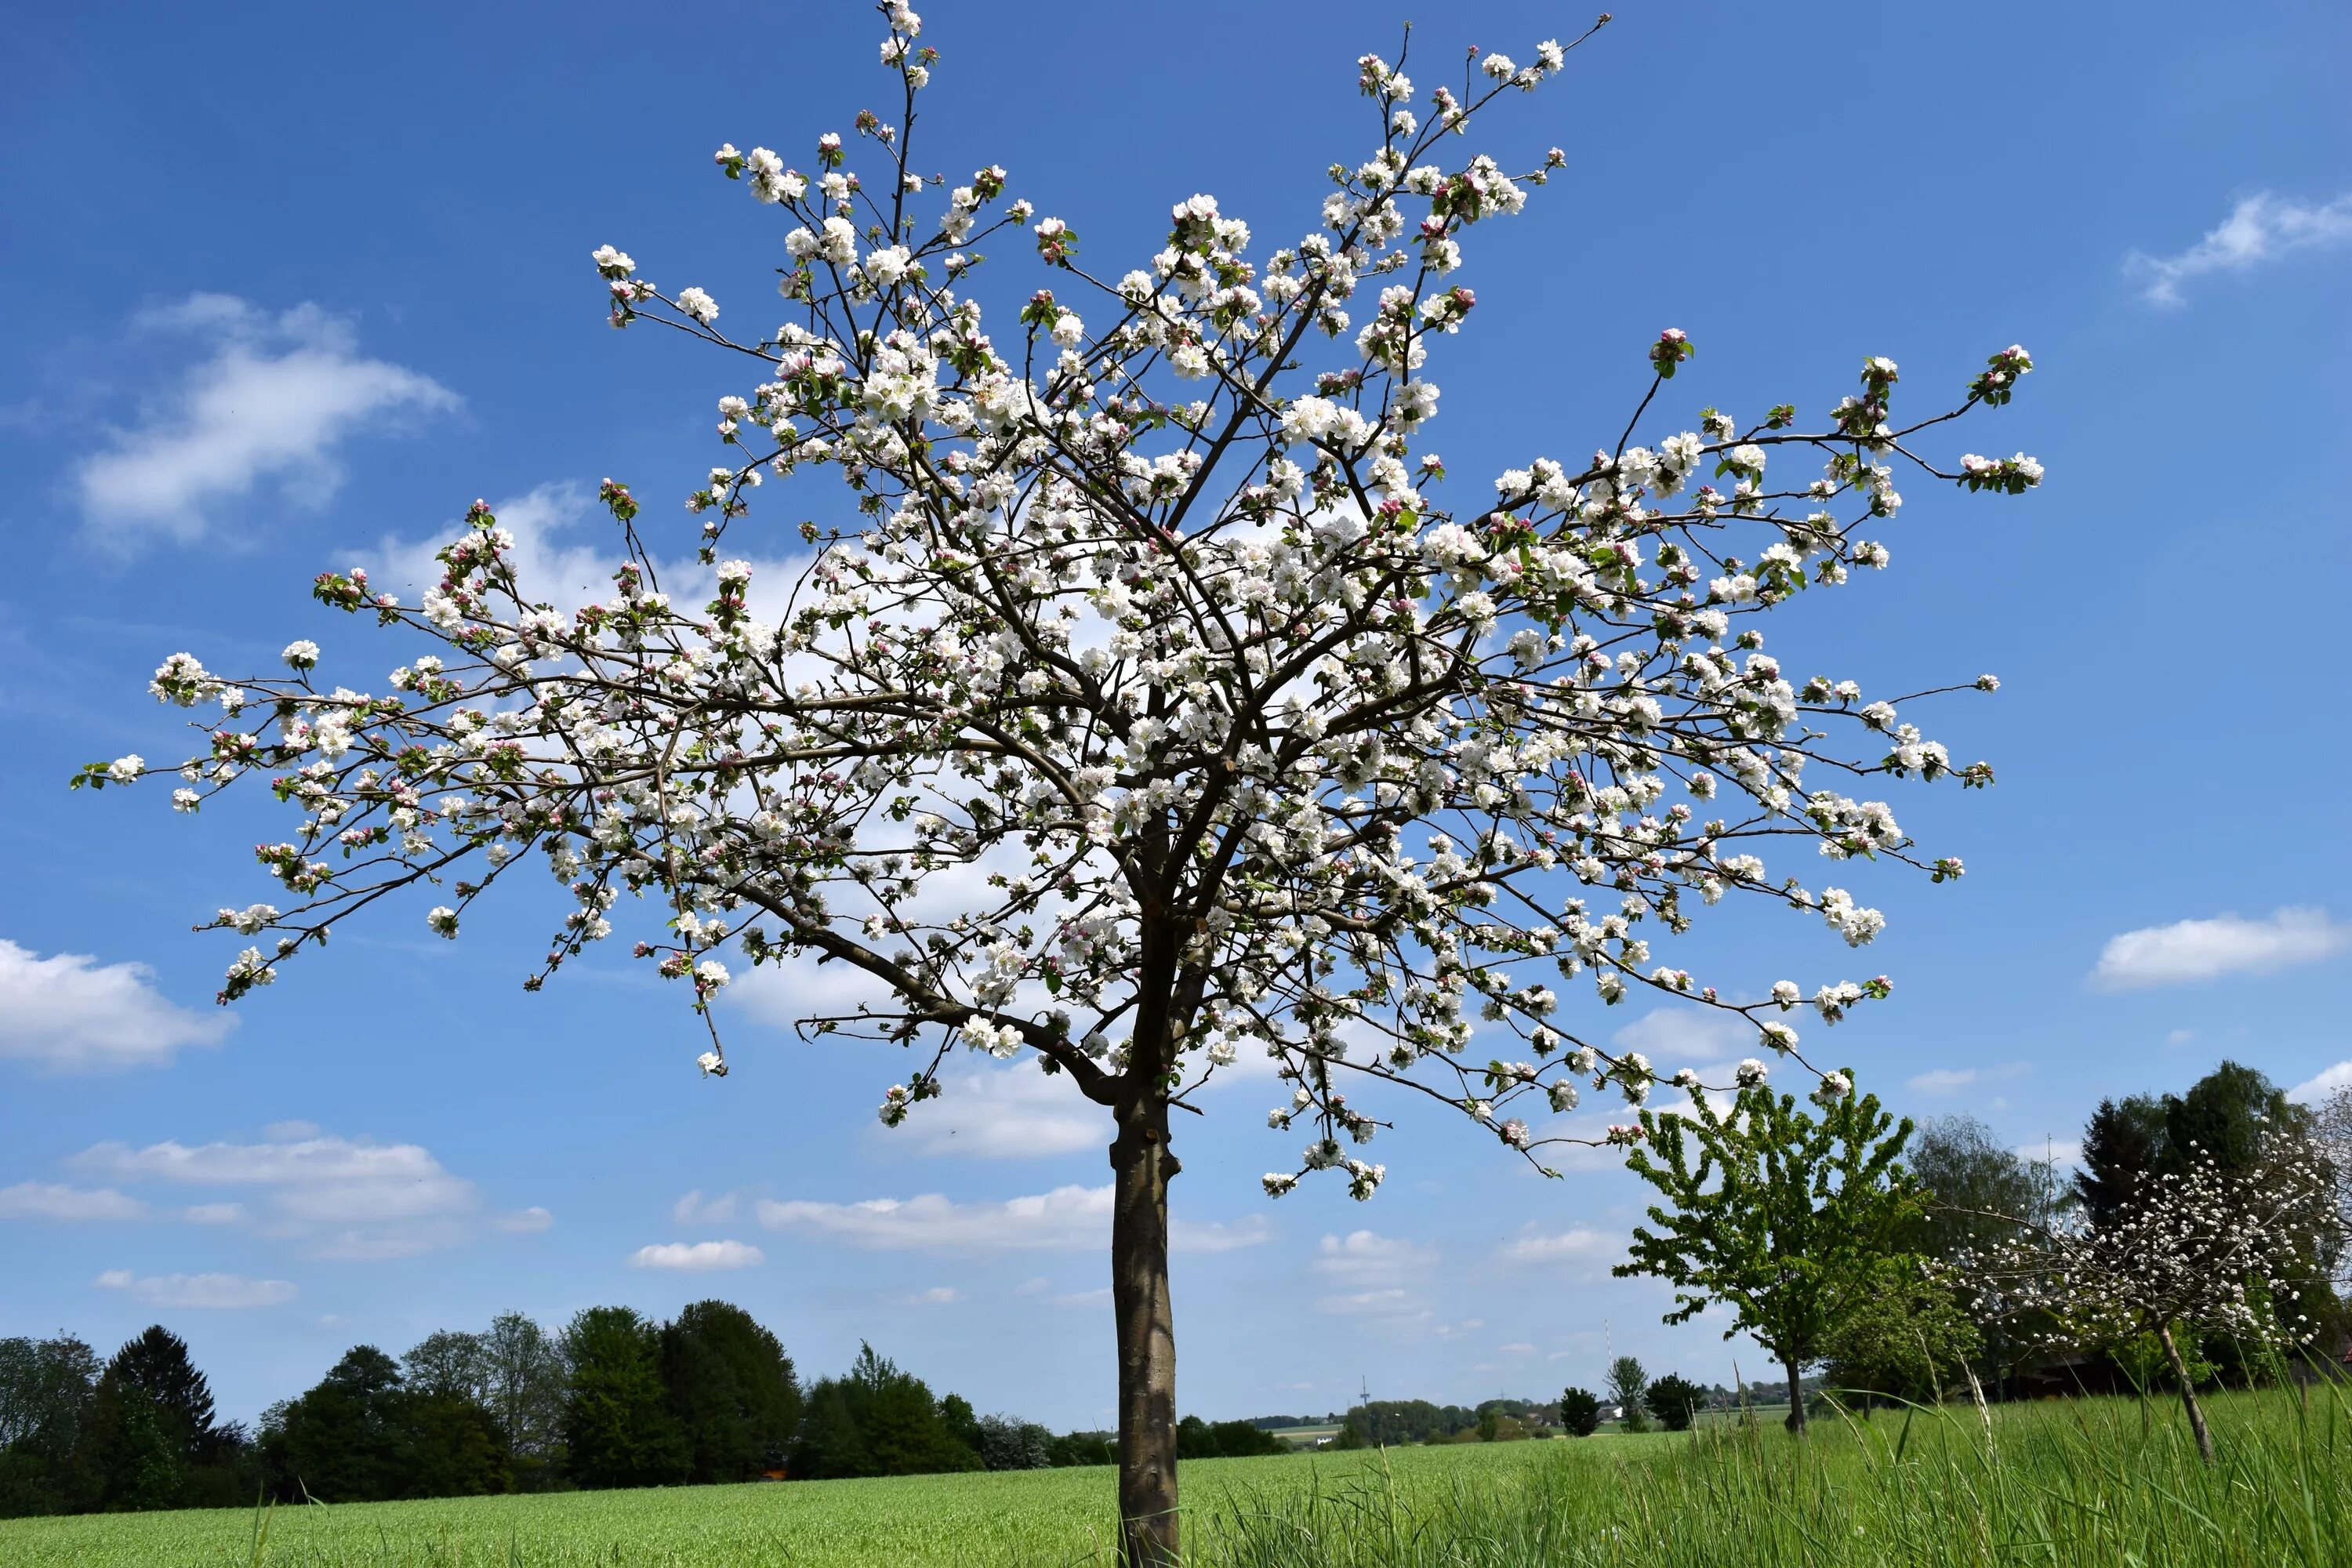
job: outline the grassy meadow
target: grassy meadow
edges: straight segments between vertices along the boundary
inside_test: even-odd
[[[1807,1444],[1790,1445],[1776,1426],[1713,1425],[1698,1432],[1206,1461],[1185,1465],[1188,1560],[1207,1568],[1531,1568],[1589,1564],[1649,1568],[1990,1564],[2303,1565],[2329,1568],[2352,1562],[2352,1411],[2340,1389],[2214,1396],[2210,1405],[2221,1463],[2202,1468],[2175,1404],[2091,1398],[1997,1408],[1987,1425],[1970,1405],[1822,1423]],[[10,1568],[216,1568],[220,1565],[572,1568],[595,1564],[791,1565],[794,1568],[1111,1564],[1112,1472],[1083,1469],[370,1504],[0,1521],[0,1563]]]

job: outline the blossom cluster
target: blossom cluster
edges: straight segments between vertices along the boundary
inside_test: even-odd
[[[593,255],[614,326],[655,323],[722,348],[753,374],[716,406],[719,459],[688,494],[709,596],[674,601],[637,535],[638,501],[609,480],[602,492],[630,552],[603,600],[566,612],[517,577],[515,539],[478,502],[417,605],[373,590],[361,571],[321,574],[315,596],[431,644],[373,695],[319,682],[320,648],[289,647],[285,675],[229,681],[179,653],[156,672],[159,700],[223,710],[184,776],[183,810],[259,774],[301,821],[258,858],[290,900],[218,922],[276,939],[229,969],[222,999],[241,995],[344,916],[414,881],[449,885],[425,922],[454,938],[471,903],[521,863],[541,862],[572,903],[529,985],[611,934],[620,894],[658,896],[662,917],[635,950],[689,992],[709,1037],[703,1070],[725,1069],[712,1006],[733,963],[835,960],[867,976],[877,997],[811,1026],[928,1047],[930,1062],[884,1100],[886,1122],[934,1095],[950,1046],[1037,1058],[1098,1101],[1184,1093],[1247,1054],[1269,1058],[1289,1098],[1268,1120],[1313,1137],[1269,1193],[1328,1170],[1368,1197],[1385,1170],[1349,1152],[1383,1125],[1343,1087],[1366,1079],[1442,1100],[1534,1160],[1588,1089],[1642,1102],[1658,1072],[1580,1035],[1561,992],[1679,999],[1743,1017],[1768,1055],[1802,1061],[1796,1008],[1829,1026],[1890,990],[1885,976],[1725,995],[1659,952],[1703,908],[1744,893],[1805,913],[1858,949],[1885,924],[1843,885],[1810,886],[1792,852],[1840,879],[1857,858],[1958,877],[1959,860],[1921,857],[1869,780],[1991,782],[1904,716],[1919,693],[1868,700],[1857,681],[1785,668],[1755,623],[1766,612],[1888,563],[1898,465],[1958,486],[2016,492],[2042,477],[2029,458],[1938,469],[1915,443],[1952,415],[2005,402],[2032,359],[2006,349],[1954,407],[1904,424],[1893,413],[1898,367],[1880,357],[1812,431],[1784,405],[1747,422],[1712,408],[1633,440],[1658,389],[1696,353],[1678,330],[1644,345],[1650,389],[1625,434],[1583,458],[1532,454],[1459,500],[1421,437],[1441,405],[1431,352],[1481,321],[1463,274],[1473,241],[1524,208],[1566,159],[1554,149],[1518,172],[1456,145],[1497,96],[1538,89],[1565,61],[1561,44],[1481,58],[1460,89],[1419,89],[1398,59],[1357,62],[1378,142],[1360,163],[1336,165],[1312,227],[1275,248],[1208,194],[1173,203],[1162,248],[1117,277],[1087,270],[1077,230],[1017,198],[995,164],[950,184],[910,161],[913,103],[939,62],[908,8],[890,5],[882,58],[903,108],[818,140],[805,169],[761,145],[714,157],[781,224],[782,324],[736,336],[709,289],[664,292],[611,245]],[[753,614],[753,566],[721,551],[766,484],[825,468],[847,488],[837,523],[807,522],[769,619]],[[980,245],[1003,238],[1038,276],[987,311]],[[84,774],[99,786],[156,772],[131,756]]]

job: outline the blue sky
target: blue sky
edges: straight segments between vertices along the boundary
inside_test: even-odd
[[[874,20],[852,5],[664,28],[633,7],[20,11],[10,26],[19,86],[0,107],[0,278],[18,304],[0,327],[0,523],[10,544],[0,613],[0,1334],[74,1329],[106,1348],[158,1317],[187,1334],[232,1415],[308,1385],[347,1345],[621,1300],[657,1312],[716,1293],[759,1312],[809,1370],[837,1370],[861,1338],[975,1403],[1068,1426],[1108,1420],[1112,1373],[1100,1239],[1105,1128],[1028,1068],[966,1082],[941,1118],[887,1134],[870,1109],[905,1066],[874,1047],[803,1045],[783,1027],[800,979],[737,1000],[730,1079],[699,1079],[692,1020],[616,957],[530,997],[517,985],[549,910],[519,905],[441,944],[411,910],[356,930],[227,1016],[208,1001],[235,942],[190,923],[268,894],[246,847],[281,829],[257,801],[174,820],[160,790],[68,795],[81,762],[184,744],[143,684],[168,652],[256,670],[306,635],[365,686],[382,651],[307,600],[310,575],[361,560],[395,570],[485,495],[560,568],[583,571],[608,543],[581,503],[605,474],[631,482],[656,520],[701,476],[727,367],[652,334],[607,331],[587,252],[609,240],[662,280],[752,299],[781,253],[782,230],[709,165],[719,142],[803,150],[881,92]],[[1909,1114],[1974,1110],[2016,1144],[2069,1139],[2102,1094],[2180,1088],[2227,1053],[2298,1085],[2352,1058],[2338,1001],[2351,932],[2337,684],[2352,337],[2352,154],[2336,82],[2352,18],[2335,5],[2079,8],[1998,5],[1848,10],[1630,5],[1567,73],[1479,138],[1517,165],[1557,142],[1569,171],[1469,258],[1482,310],[1436,368],[1447,395],[1431,435],[1470,494],[1498,468],[1613,439],[1659,328],[1684,327],[1701,348],[1654,423],[1680,429],[1699,405],[1824,407],[1868,353],[1898,359],[1916,407],[2018,341],[2039,364],[2016,403],[1968,428],[1971,449],[2039,455],[2051,477],[2022,501],[1907,489],[1891,572],[1768,628],[1783,657],[1889,692],[1999,672],[2000,694],[1953,700],[1933,731],[2000,771],[1991,793],[1898,792],[1905,826],[1970,868],[1958,887],[1865,878],[1892,925],[1871,956],[1897,993],[1842,1027],[1833,1055]],[[1606,1279],[1641,1194],[1598,1161],[1546,1184],[1445,1121],[1382,1134],[1391,1182],[1369,1206],[1312,1184],[1270,1205],[1255,1178],[1295,1154],[1245,1081],[1184,1129],[1177,1289],[1184,1407],[1217,1416],[1343,1406],[1357,1391],[1459,1400],[1597,1384],[1605,1346],[1710,1381],[1762,1360],[1703,1326],[1663,1330],[1656,1288]],[[943,169],[996,161],[1115,273],[1157,247],[1168,202],[1207,190],[1273,245],[1311,228],[1323,164],[1362,155],[1354,56],[1394,47],[1400,7],[1293,7],[930,6],[926,37],[946,55],[919,131]],[[1851,968],[1820,923],[1725,908],[1675,960],[1748,990]],[[1470,42],[1517,55],[1569,26],[1552,7],[1469,5],[1418,29],[1428,74]],[[1671,1063],[1725,1047],[1683,1016],[1584,1020]]]

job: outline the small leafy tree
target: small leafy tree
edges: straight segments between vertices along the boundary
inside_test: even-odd
[[[1559,1405],[1562,1427],[1569,1436],[1576,1437],[1589,1436],[1598,1429],[1601,1402],[1598,1397],[1585,1388],[1571,1386],[1562,1392]]]
[[[1690,1429],[1696,1412],[1706,1403],[1706,1389],[1673,1373],[1651,1383],[1643,1396],[1643,1403],[1666,1431],[1684,1431]]]
[[[1664,1321],[1681,1323],[1719,1300],[1736,1310],[1725,1337],[1748,1331],[1786,1370],[1791,1433],[1805,1430],[1801,1370],[1823,1353],[1836,1305],[1886,1266],[1903,1227],[1916,1215],[1920,1204],[1897,1160],[1914,1124],[1882,1110],[1875,1096],[1854,1097],[1850,1071],[1826,1074],[1813,1097],[1818,1117],[1769,1087],[1763,1064],[1750,1059],[1738,1069],[1741,1087],[1727,1110],[1718,1112],[1701,1088],[1691,1087],[1687,1110],[1641,1112],[1642,1136],[1628,1165],[1665,1197],[1633,1231],[1631,1260],[1612,1270],[1618,1276],[1654,1275],[1675,1286],[1678,1305]]]
[[[394,631],[402,666],[373,693],[330,683],[310,638],[288,645],[289,674],[226,680],[175,653],[152,687],[167,702],[223,704],[173,797],[188,813],[249,775],[268,780],[301,824],[258,857],[289,902],[222,910],[215,924],[257,940],[228,966],[225,1002],[267,984],[348,916],[424,883],[448,887],[423,922],[450,939],[488,890],[542,859],[573,904],[525,983],[533,988],[630,918],[621,894],[655,894],[634,950],[687,994],[713,1075],[727,1068],[712,1006],[736,963],[839,963],[869,992],[804,1026],[908,1047],[914,1065],[880,1100],[892,1126],[942,1092],[941,1063],[957,1046],[1037,1062],[1104,1112],[1114,1188],[1109,1240],[1125,1551],[1140,1564],[1176,1557],[1176,1403],[1168,1236],[1172,1109],[1245,1049],[1270,1057],[1286,1087],[1270,1121],[1310,1135],[1264,1183],[1272,1195],[1324,1172],[1368,1199],[1386,1174],[1360,1147],[1384,1123],[1351,1096],[1358,1082],[1452,1109],[1505,1148],[1540,1161],[1529,1120],[1575,1106],[1581,1083],[1646,1093],[1652,1065],[1580,1038],[1541,967],[1612,1004],[1645,991],[1743,1016],[1769,1045],[1794,1047],[1795,984],[1737,1005],[1650,950],[1728,893],[1804,911],[1858,946],[1885,923],[1843,886],[1811,888],[1764,860],[1786,845],[1957,878],[1959,861],[1919,856],[1887,805],[1830,785],[1874,776],[1991,783],[1853,680],[1783,672],[1753,617],[1886,563],[1898,464],[1969,491],[2021,494],[2042,477],[2032,458],[1932,457],[1927,434],[1964,412],[2007,404],[2031,357],[2004,349],[1940,412],[1898,419],[1894,361],[1865,359],[1856,390],[1802,427],[1790,404],[1743,420],[1709,406],[1635,440],[1658,393],[1696,351],[1675,328],[1646,344],[1647,387],[1582,458],[1531,454],[1456,499],[1423,435],[1441,396],[1427,363],[1478,305],[1460,274],[1474,226],[1515,214],[1570,161],[1555,148],[1507,165],[1459,141],[1498,99],[1539,89],[1583,38],[1538,43],[1528,63],[1473,48],[1457,89],[1367,53],[1354,66],[1371,124],[1297,240],[1269,250],[1207,194],[1175,202],[1164,247],[1130,270],[1097,269],[1070,223],[1014,199],[993,164],[950,186],[912,154],[918,100],[939,61],[911,8],[889,3],[882,54],[890,112],[858,115],[864,155],[828,134],[805,174],[766,147],[718,149],[717,167],[779,217],[788,320],[773,331],[722,331],[710,290],[663,291],[612,245],[593,255],[613,325],[672,329],[743,372],[718,405],[719,463],[694,484],[692,561],[659,561],[625,485],[604,486],[625,556],[603,603],[561,605],[518,574],[516,542],[478,502],[419,605],[404,605],[357,571],[321,574],[314,595]],[[833,470],[844,504],[753,542],[797,580],[755,607],[751,564],[719,553],[774,479]],[[1888,990],[1885,979],[1827,981],[1811,998],[1827,1022]],[[88,767],[77,782],[109,788],[151,772],[136,754]],[[1034,273],[1000,285],[982,248]]]
[[[1622,1407],[1622,1422],[1628,1430],[1643,1430],[1646,1425],[1641,1401],[1649,1383],[1646,1373],[1639,1358],[1623,1354],[1613,1359],[1606,1371],[1607,1385],[1612,1402]]]

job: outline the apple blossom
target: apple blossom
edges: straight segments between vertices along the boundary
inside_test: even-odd
[[[1402,62],[1358,61],[1377,140],[1290,247],[1255,253],[1250,226],[1202,194],[1179,203],[1150,266],[1094,277],[1071,225],[1008,196],[1005,171],[987,164],[927,208],[910,156],[913,95],[938,59],[896,5],[883,66],[899,83],[900,122],[860,115],[876,177],[860,185],[839,134],[821,138],[814,182],[762,147],[715,158],[778,216],[790,320],[768,335],[728,337],[706,289],[665,296],[609,245],[593,254],[614,325],[657,324],[722,347],[749,374],[720,405],[719,461],[690,491],[698,565],[657,563],[626,487],[602,487],[626,555],[602,600],[565,611],[520,578],[515,540],[478,501],[415,607],[373,592],[360,571],[320,574],[313,596],[431,646],[374,695],[275,676],[232,683],[180,653],[156,671],[158,700],[228,709],[182,769],[199,800],[259,773],[301,820],[257,859],[291,897],[274,959],[246,949],[222,991],[234,1001],[356,909],[427,879],[451,889],[427,921],[448,937],[471,902],[537,858],[573,903],[525,984],[533,989],[611,932],[622,892],[660,900],[636,953],[682,983],[719,1076],[720,963],[839,962],[872,993],[803,1026],[919,1050],[879,1112],[894,1127],[940,1094],[952,1048],[1032,1059],[1112,1113],[1114,1301],[1121,1348],[1122,1510],[1139,1559],[1173,1552],[1172,1384],[1165,1241],[1171,1110],[1213,1075],[1266,1061],[1314,1138],[1295,1171],[1265,1177],[1269,1196],[1326,1171],[1368,1199],[1386,1172],[1342,1152],[1388,1123],[1347,1100],[1349,1080],[1465,1112],[1539,1166],[1549,1146],[1633,1141],[1561,1125],[1583,1079],[1640,1103],[1658,1073],[1579,1034],[1554,980],[1612,1005],[1651,994],[1737,1016],[1762,1045],[1794,1054],[1793,982],[1739,1004],[1650,953],[1733,892],[1816,913],[1852,948],[1885,924],[1843,888],[1807,889],[1791,849],[1929,868],[1885,803],[1842,794],[1876,776],[1990,784],[1895,714],[1916,692],[1856,711],[1853,682],[1795,684],[1768,653],[1756,618],[1885,555],[1853,530],[1889,514],[1893,463],[1965,488],[2019,493],[2042,473],[2028,458],[1938,470],[1914,445],[1953,416],[2006,401],[2031,358],[2005,350],[1953,408],[1897,424],[1891,362],[1864,361],[1860,391],[1809,433],[1785,406],[1745,427],[1710,409],[1632,439],[1695,345],[1671,328],[1644,346],[1649,386],[1624,433],[1584,459],[1533,454],[1458,506],[1416,436],[1438,411],[1432,353],[1484,323],[1470,289],[1439,281],[1563,159],[1517,175],[1450,142],[1503,91],[1535,88],[1565,57],[1547,42],[1525,68],[1500,56],[1416,123]],[[802,552],[772,598],[720,544],[754,514],[761,481],[832,468],[850,504],[796,531]],[[1025,331],[991,333],[979,247],[992,239],[1053,285],[1006,292]],[[85,768],[75,784],[128,783],[148,770],[136,755]],[[1830,984],[1837,1007],[1887,995],[1885,979]]]

